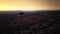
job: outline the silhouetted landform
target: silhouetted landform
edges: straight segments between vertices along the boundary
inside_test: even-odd
[[[18,12],[14,12],[12,11],[12,12],[0,12],[0,34],[60,34],[60,11],[59,10],[45,10],[45,11],[35,11],[35,12],[33,12],[31,11],[31,12],[20,12],[18,11]],[[19,16],[20,14],[23,15],[23,20],[21,19],[22,18],[21,16]],[[22,21],[24,21],[22,22]],[[22,21],[21,20],[22,20]]]

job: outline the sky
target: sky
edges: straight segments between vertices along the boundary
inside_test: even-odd
[[[56,10],[60,9],[60,4],[59,6],[60,0],[0,0],[0,11],[13,10],[20,10],[27,11],[40,10]]]

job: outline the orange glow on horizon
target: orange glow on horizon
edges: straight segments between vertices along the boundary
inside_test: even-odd
[[[11,10],[20,10],[27,11],[40,10],[51,10],[58,9],[58,7],[50,4],[51,3],[47,3],[43,1],[37,1],[33,0],[35,1],[30,0],[26,1],[22,0],[0,0],[0,11]]]

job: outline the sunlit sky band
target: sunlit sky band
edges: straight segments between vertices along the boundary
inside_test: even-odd
[[[59,0],[0,0],[0,11],[13,10],[20,10],[27,11],[40,10],[56,10],[60,9],[59,5],[60,7],[59,2],[60,4]]]

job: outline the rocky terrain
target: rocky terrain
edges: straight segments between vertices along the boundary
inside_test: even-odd
[[[0,34],[60,34],[60,11],[37,11],[33,13],[24,13],[23,18],[23,24],[21,21],[21,17],[19,15],[21,14],[0,14]],[[21,25],[21,23],[22,23],[22,24]]]

